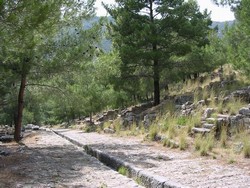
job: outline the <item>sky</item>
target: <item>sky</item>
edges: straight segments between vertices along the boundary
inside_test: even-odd
[[[219,7],[211,2],[211,0],[197,0],[198,3],[200,7],[201,12],[202,11],[207,8],[208,10],[212,12],[211,15],[211,19],[214,21],[225,21],[234,20],[234,16],[233,12],[231,12],[229,7]],[[96,0],[97,16],[106,16],[107,14],[104,8],[102,7],[101,2],[103,2],[107,4],[111,4],[115,2],[115,0]]]

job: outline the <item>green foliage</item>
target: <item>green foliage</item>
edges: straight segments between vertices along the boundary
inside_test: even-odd
[[[141,95],[147,99],[147,91],[154,91],[154,101],[156,105],[160,102],[160,77],[169,79],[168,83],[173,81],[174,75],[181,77],[181,75],[190,74],[197,72],[196,68],[200,61],[203,52],[200,52],[200,48],[208,43],[206,36],[210,30],[208,26],[212,23],[206,11],[204,14],[200,13],[197,5],[195,1],[191,1],[185,2],[181,0],[173,1],[161,1],[157,8],[154,8],[155,4],[154,0],[146,1],[127,1],[119,0],[117,6],[111,6],[105,5],[106,9],[114,19],[114,22],[111,21],[108,29],[113,41],[113,46],[119,53],[122,63],[120,67],[121,72],[122,86],[124,89],[133,95]]]
[[[128,169],[126,167],[122,166],[118,169],[118,173],[122,174],[120,175],[128,176]]]
[[[29,1],[21,0],[19,1],[2,1],[0,9],[1,13],[0,24],[0,32],[1,36],[0,49],[0,77],[4,80],[0,85],[0,94],[4,91],[3,99],[1,95],[0,101],[4,100],[4,105],[0,104],[0,109],[5,108],[12,109],[12,101],[9,100],[12,96],[17,98],[18,92],[21,97],[25,96],[25,92],[21,92],[21,89],[25,90],[27,87],[32,92],[40,91],[37,86],[53,89],[53,95],[56,90],[62,92],[61,85],[53,83],[52,79],[58,76],[62,71],[69,72],[78,68],[81,62],[88,61],[92,59],[98,50],[92,45],[97,45],[98,39],[100,38],[98,30],[100,31],[102,25],[94,24],[88,29],[83,29],[83,22],[93,16],[93,1],[57,0],[59,1],[41,1],[31,0]],[[25,110],[24,122],[30,121],[39,122],[43,117],[40,113],[42,109],[47,110],[44,106],[52,106],[47,103],[42,107],[38,106],[35,101],[27,101],[24,107],[29,109]],[[22,117],[22,107],[20,107],[23,103],[19,101],[19,105],[17,105],[17,99],[15,99],[15,109],[10,116],[16,118],[19,126],[22,120],[15,117]],[[72,106],[60,110],[72,116],[74,110]],[[9,91],[14,92],[9,99]],[[52,120],[56,119],[53,115]],[[87,50],[89,53],[84,54]],[[19,84],[21,80],[23,84]],[[20,86],[20,90],[16,89]]]
[[[249,75],[250,69],[249,63],[250,59],[248,53],[250,49],[249,34],[250,36],[250,24],[249,22],[250,14],[249,12],[250,4],[248,0],[241,0],[232,5],[235,13],[236,21],[232,28],[227,28],[225,32],[225,36],[223,39],[224,47],[222,47],[226,50],[223,50],[223,51],[227,58],[227,61],[233,64],[235,68],[239,69],[247,75]]]
[[[187,117],[183,116],[181,116],[177,118],[177,125],[186,125],[188,120]]]

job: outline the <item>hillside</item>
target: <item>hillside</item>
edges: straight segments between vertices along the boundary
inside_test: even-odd
[[[212,156],[215,158],[221,158],[220,155],[225,155],[225,152],[233,152],[231,160],[235,161],[240,157],[244,156],[250,158],[250,142],[249,138],[250,130],[250,110],[249,106],[250,98],[250,88],[246,86],[250,84],[248,80],[243,81],[243,77],[229,67],[225,66],[223,74],[217,70],[210,74],[202,75],[203,79],[191,80],[170,86],[169,93],[162,101],[160,105],[154,106],[150,103],[139,104],[122,110],[111,110],[95,115],[93,124],[88,117],[84,120],[76,120],[76,124],[73,127],[89,132],[95,131],[102,133],[114,134],[118,136],[131,136],[142,137],[146,140],[151,141],[156,141],[166,146],[183,150],[195,151],[203,156]]]
[[[229,27],[233,25],[235,21],[228,21],[224,22],[213,22],[211,26],[213,28],[218,27],[218,36],[221,37],[223,36],[223,31],[226,25],[230,26]]]

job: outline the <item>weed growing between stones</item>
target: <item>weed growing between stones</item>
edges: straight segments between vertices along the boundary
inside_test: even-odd
[[[128,169],[126,167],[122,166],[118,169],[118,173],[122,174],[120,175],[128,176]]]

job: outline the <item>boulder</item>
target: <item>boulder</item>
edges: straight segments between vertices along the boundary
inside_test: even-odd
[[[238,90],[236,91],[231,94],[232,97],[240,99],[246,102],[250,102],[250,87],[246,87],[248,88],[244,88],[240,90]]]
[[[39,130],[41,128],[37,125],[33,125],[32,130]]]
[[[210,129],[202,128],[193,127],[192,130],[193,133],[196,133],[205,134],[210,132]]]
[[[208,119],[206,118],[210,118],[213,112],[215,111],[214,108],[207,108],[205,110],[204,109],[203,118]]]
[[[175,103],[176,105],[180,105],[184,104],[189,101],[193,101],[193,95],[183,95],[181,96],[175,97]]]
[[[1,142],[10,142],[14,140],[14,135],[3,135],[5,136],[1,136],[0,139]]]
[[[110,134],[114,134],[115,132],[113,129],[109,128],[104,128],[104,133]]]
[[[239,110],[239,114],[241,114],[245,116],[250,116],[250,109],[245,107],[244,107]]]
[[[214,124],[209,124],[207,123],[203,125],[203,128],[207,129],[211,129],[210,130],[216,127],[215,126]]]

